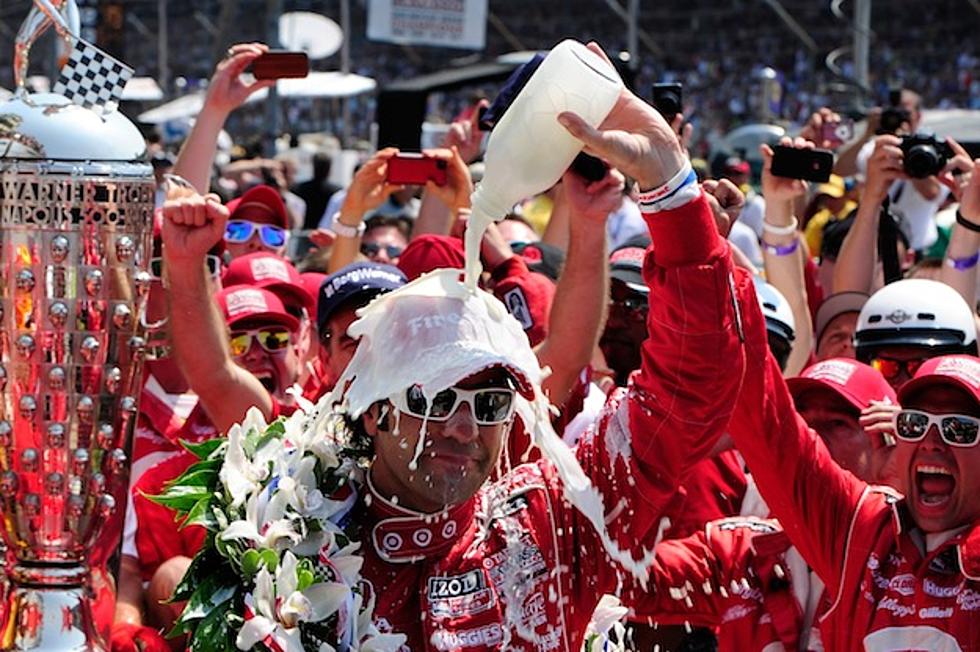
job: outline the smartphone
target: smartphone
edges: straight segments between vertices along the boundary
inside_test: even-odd
[[[826,122],[822,124],[820,135],[821,142],[829,142],[832,147],[837,147],[846,142],[850,141],[853,136],[853,122],[848,120],[838,122]]]
[[[775,176],[819,182],[827,182],[830,177],[834,163],[834,155],[830,150],[820,149],[799,149],[787,146],[777,145],[773,147],[774,153],[771,170]]]
[[[581,151],[570,166],[571,170],[589,182],[594,182],[602,180],[608,173],[609,167],[605,162],[598,158],[585,153]]]
[[[308,76],[310,68],[309,57],[305,52],[295,51],[272,50],[260,56],[254,60],[250,69],[257,80],[292,78],[304,78]]]
[[[679,83],[654,83],[652,89],[653,105],[670,124],[677,114],[683,112],[683,86]]]
[[[442,186],[447,183],[447,161],[427,156],[420,153],[401,153],[388,160],[386,178],[389,183],[401,185],[425,185],[428,181],[432,181],[437,185]]]

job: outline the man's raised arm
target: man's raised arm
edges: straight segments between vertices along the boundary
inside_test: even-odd
[[[633,378],[626,401],[610,403],[602,419],[580,445],[577,456],[605,499],[609,535],[622,547],[652,548],[660,520],[684,471],[709,451],[729,420],[742,379],[744,361],[738,305],[755,301],[751,278],[733,266],[729,248],[719,234],[711,208],[678,141],[677,136],[656,110],[625,89],[608,119],[596,130],[571,113],[558,116],[564,127],[586,144],[586,151],[601,158],[635,179],[643,191],[640,202],[654,244],[645,259],[643,276],[651,290],[647,340],[643,343],[641,369]]]
[[[255,376],[235,364],[230,354],[224,321],[213,298],[214,289],[205,269],[205,257],[208,251],[222,236],[229,213],[215,195],[201,196],[195,194],[168,202],[163,206],[164,220],[163,232],[165,273],[170,314],[169,321],[176,359],[181,370],[220,433],[242,420],[250,406],[258,406],[268,420],[273,414],[272,398]]]

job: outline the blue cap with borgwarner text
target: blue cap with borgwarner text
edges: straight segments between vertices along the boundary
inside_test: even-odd
[[[317,322],[319,331],[323,332],[330,317],[343,305],[355,299],[359,300],[359,307],[366,304],[377,295],[391,291],[406,284],[406,277],[398,268],[390,265],[368,262],[360,262],[351,264],[328,276],[320,287]]]

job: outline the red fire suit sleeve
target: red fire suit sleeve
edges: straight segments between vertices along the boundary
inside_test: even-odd
[[[646,254],[643,275],[651,291],[647,340],[643,343],[641,369],[633,377],[625,399],[621,392],[613,394],[598,422],[587,433],[575,451],[580,462],[602,496],[606,532],[619,549],[629,551],[634,561],[652,562],[652,549],[666,523],[661,520],[684,472],[708,453],[728,422],[739,390],[744,364],[738,304],[755,298],[751,279],[733,266],[728,245],[718,234],[709,205],[703,195],[679,208],[646,217],[655,246]],[[591,524],[577,519],[571,530],[579,536],[575,552],[582,570],[580,588],[583,592],[618,592],[624,578],[621,568],[609,562]],[[626,601],[643,598],[643,589],[630,597],[629,587],[621,593]]]
[[[753,303],[744,313],[747,363],[745,378],[729,430],[765,500],[793,543],[825,584],[832,595],[837,592],[843,568],[848,529],[866,484],[838,466],[821,440],[798,415],[777,363],[768,352],[764,319],[757,304]]]

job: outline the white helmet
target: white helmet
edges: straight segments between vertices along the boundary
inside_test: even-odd
[[[881,347],[900,346],[916,346],[935,350],[935,355],[950,353],[965,353],[976,354],[976,327],[973,311],[959,293],[945,283],[926,279],[905,279],[886,285],[871,296],[860,311],[854,339],[858,360],[868,361]]]
[[[788,342],[793,342],[795,335],[795,321],[787,299],[773,286],[759,277],[754,278],[758,300],[766,320],[767,331],[782,338]]]

